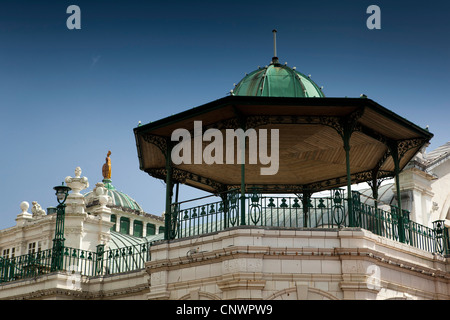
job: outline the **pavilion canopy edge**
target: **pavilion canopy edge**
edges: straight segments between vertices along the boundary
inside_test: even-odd
[[[344,144],[342,140],[344,123],[353,117],[353,124],[350,134],[350,149],[356,150],[365,144],[371,144],[376,151],[372,156],[377,156],[377,165],[369,167],[354,169],[350,173],[352,183],[362,182],[376,178],[394,176],[395,172],[402,169],[431,138],[433,134],[401,117],[370,99],[362,98],[295,98],[228,96],[165,118],[134,128],[140,168],[153,177],[165,180],[167,172],[165,165],[171,144],[170,135],[175,128],[182,127],[192,131],[192,123],[196,120],[204,120],[208,127],[229,128],[239,128],[244,123],[245,129],[263,126],[267,128],[282,128],[296,134],[307,128],[312,136],[326,135],[330,140],[328,144],[333,146],[329,151],[341,157],[335,159],[333,163],[344,163],[342,148]],[[218,192],[239,185],[237,177],[234,183],[225,183],[217,173],[217,169],[205,173],[208,169],[196,171],[195,167],[184,168],[173,165],[174,180],[211,192]],[[346,185],[346,177],[330,170],[328,178],[306,183],[299,181],[295,183],[291,180],[276,184],[266,183],[264,189],[268,192],[276,192],[280,189],[287,191],[302,190],[321,191],[320,189]],[[298,154],[302,154],[302,143],[311,143],[307,138],[295,145],[286,143],[285,150],[299,148]],[[313,128],[314,125],[333,127],[337,134],[333,134],[329,130]],[[358,142],[352,141],[351,135],[354,131],[360,133]],[[179,177],[190,175],[192,179],[177,179],[177,171]],[[325,153],[318,150],[324,146],[317,148],[316,156]],[[240,114],[246,121],[236,121]],[[246,183],[250,187],[259,183]],[[298,163],[297,159],[293,158],[292,163]],[[292,166],[292,172],[299,168]],[[275,187],[275,185],[285,185],[285,187]],[[237,175],[236,170],[229,173]],[[393,160],[394,154],[397,161]]]

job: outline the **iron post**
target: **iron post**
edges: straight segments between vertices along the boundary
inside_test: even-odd
[[[172,170],[173,172],[171,157],[172,145],[169,141],[167,144],[166,165],[166,196],[165,213],[164,218],[165,216],[165,220],[164,239],[169,241],[171,233],[171,203],[173,190],[172,177]]]
[[[67,198],[70,187],[64,185],[64,181],[60,186],[53,187],[56,193],[58,203],[56,215],[55,236],[53,240],[51,271],[62,270],[63,264],[63,255],[65,238],[64,237],[65,211],[66,206],[65,202]]]
[[[352,201],[351,184],[351,178],[350,155],[350,141],[351,133],[350,126],[345,124],[343,134],[344,148],[346,156],[346,164],[347,186],[347,191],[348,207],[349,225],[350,227],[354,227],[353,205]]]

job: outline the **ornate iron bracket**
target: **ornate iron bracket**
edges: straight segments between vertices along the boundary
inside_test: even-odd
[[[228,189],[226,185],[212,179],[208,178],[180,169],[173,167],[172,170],[172,180],[173,182],[185,184],[187,180],[191,180],[202,184],[207,185],[214,189],[216,193],[222,192]],[[167,170],[164,168],[152,168],[144,170],[152,177],[164,180],[166,179]]]
[[[156,146],[160,149],[164,156],[166,156],[167,152],[168,144],[167,138],[161,136],[145,133],[147,134],[142,134],[142,138],[147,142]]]

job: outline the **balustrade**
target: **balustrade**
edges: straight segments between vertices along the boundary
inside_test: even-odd
[[[246,206],[244,222],[246,226],[286,228],[337,228],[350,227],[350,219],[355,227],[363,228],[381,236],[419,248],[426,251],[446,255],[450,253],[449,231],[442,220],[433,222],[433,229],[409,220],[409,211],[404,210],[400,211],[396,206],[391,206],[389,211],[361,202],[361,193],[352,192],[352,210],[348,210],[348,201],[342,189],[332,190],[329,197],[313,197],[305,196],[287,197],[261,194],[256,191],[245,196],[245,201],[241,202],[241,195],[235,191],[229,192],[220,201],[183,208],[188,202],[172,204],[171,234],[172,238],[183,238],[216,232],[241,225],[242,221],[240,218],[242,202]],[[105,250],[103,245],[99,245],[96,252],[66,247],[46,250],[7,259],[0,257],[0,283],[34,277],[56,271],[52,267],[56,259],[61,267],[60,271],[77,272],[85,276],[95,276],[125,272],[145,268],[145,262],[150,260],[150,247],[152,243],[146,243],[117,249]],[[350,211],[353,217],[349,217]]]

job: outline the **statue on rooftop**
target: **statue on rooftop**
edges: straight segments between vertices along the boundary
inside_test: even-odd
[[[45,212],[40,205],[36,201],[32,201],[32,213],[33,217],[45,216]]]
[[[108,151],[105,164],[103,165],[102,170],[103,178],[106,179],[111,179],[111,158],[110,160],[111,151]]]

